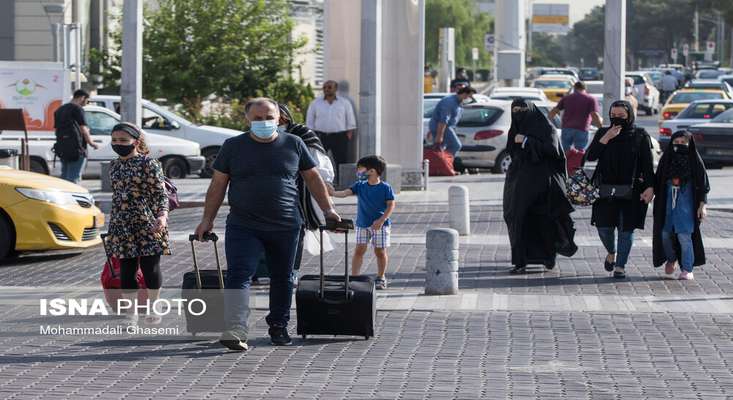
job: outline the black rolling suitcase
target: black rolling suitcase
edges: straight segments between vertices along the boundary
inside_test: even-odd
[[[339,223],[320,228],[321,243],[320,256],[320,275],[305,275],[299,281],[296,293],[297,327],[297,334],[305,338],[309,335],[319,334],[328,335],[346,335],[363,336],[366,340],[374,335],[374,328],[376,313],[376,296],[374,280],[370,277],[364,276],[350,277],[348,263],[348,231],[353,228],[353,222],[349,220],[344,220]],[[324,276],[323,253],[323,232],[326,229],[345,233],[345,274],[341,276]]]
[[[223,317],[224,303],[224,286],[225,272],[221,268],[217,246],[218,236],[213,233],[209,233],[204,236],[203,241],[213,241],[217,270],[202,270],[198,268],[194,243],[197,239],[196,235],[189,236],[193,258],[193,271],[184,273],[181,297],[187,301],[185,312],[187,331],[195,335],[200,332],[221,332],[225,330],[225,321]],[[188,305],[193,299],[201,299],[206,305],[206,312],[200,315],[194,315],[190,313]],[[194,312],[198,314],[202,309],[200,302],[196,302],[191,305]]]

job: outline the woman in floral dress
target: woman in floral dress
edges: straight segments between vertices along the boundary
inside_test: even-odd
[[[162,280],[159,263],[161,255],[170,254],[168,242],[167,220],[168,216],[168,200],[165,189],[162,168],[158,161],[147,156],[148,152],[142,131],[133,124],[121,123],[114,127],[112,133],[112,148],[119,155],[118,159],[112,161],[110,167],[110,179],[113,192],[112,205],[107,243],[110,253],[121,260],[121,285],[125,299],[134,299],[138,288],[136,277],[138,265],[142,271],[151,304],[158,299]],[[148,315],[145,319],[145,323],[160,324],[160,317],[156,315]],[[133,325],[137,323],[137,315],[131,310],[127,314],[127,322]]]

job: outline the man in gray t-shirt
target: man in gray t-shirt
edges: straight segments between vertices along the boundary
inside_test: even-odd
[[[294,135],[277,132],[279,113],[277,103],[267,97],[250,100],[244,109],[251,126],[251,131],[225,141],[213,165],[214,174],[207,193],[203,217],[195,233],[200,239],[213,229],[213,222],[229,186],[228,198],[231,211],[227,218],[225,244],[228,269],[226,278],[225,305],[226,331],[222,333],[221,343],[232,350],[247,351],[249,285],[264,251],[270,270],[270,312],[266,318],[272,345],[287,345],[291,343],[287,331],[293,286],[291,278],[302,221],[296,179],[301,176],[327,219],[341,220],[333,207],[315,163],[302,140]]]

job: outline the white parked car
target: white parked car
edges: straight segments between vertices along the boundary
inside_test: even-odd
[[[648,115],[652,115],[658,113],[660,108],[660,92],[654,85],[651,77],[647,71],[630,71],[632,72],[627,72],[625,76],[634,80],[634,97],[639,101],[638,108],[644,111]]]
[[[549,100],[542,89],[531,87],[497,87],[491,92],[490,99],[499,100],[508,100],[512,101],[518,99],[522,99],[537,102],[547,102]]]
[[[197,143],[186,140],[173,138],[155,134],[146,131],[145,136],[147,145],[150,151],[150,156],[161,161],[164,172],[169,178],[176,179],[184,178],[189,174],[196,174],[200,172],[204,165],[205,160]],[[88,146],[88,156],[86,168],[83,173],[83,177],[98,177],[101,172],[101,163],[105,161],[111,161],[119,156],[111,148],[111,130],[120,120],[120,116],[116,113],[105,108],[94,106],[86,106],[85,111],[85,118],[90,129],[93,142],[99,146],[98,150]],[[61,175],[61,162],[57,159],[54,163],[54,155],[52,148],[55,142],[55,132],[29,132],[29,152],[31,156],[31,169],[35,172],[49,174],[57,176]],[[4,131],[0,136],[0,147],[20,149],[20,140],[23,136],[23,132],[13,131]]]
[[[147,132],[192,141],[198,143],[201,149],[201,155],[205,157],[206,163],[200,173],[201,177],[210,177],[212,173],[211,167],[218,153],[221,146],[226,139],[243,133],[236,130],[212,126],[195,124],[175,113],[150,101],[142,99],[142,128]],[[99,95],[90,97],[90,103],[119,113],[121,100],[119,96]]]
[[[511,157],[506,150],[507,137],[511,122],[510,100],[490,100],[486,102],[471,104],[464,107],[461,119],[456,128],[456,132],[463,146],[457,156],[456,166],[459,170],[466,168],[489,168],[496,173],[505,173],[511,163]],[[536,102],[535,105],[546,115],[555,103],[549,102]],[[556,117],[553,122],[559,136],[560,118]],[[429,117],[424,123],[424,132],[428,131]]]

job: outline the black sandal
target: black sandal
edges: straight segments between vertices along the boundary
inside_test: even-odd
[[[604,267],[607,272],[611,272],[614,271],[615,266],[615,262],[610,262],[606,260],[604,260]]]

